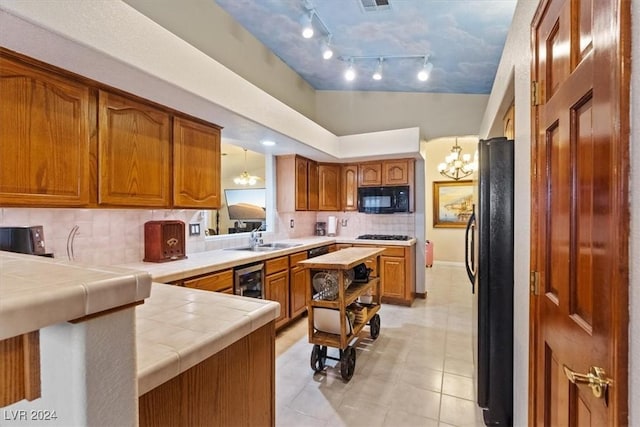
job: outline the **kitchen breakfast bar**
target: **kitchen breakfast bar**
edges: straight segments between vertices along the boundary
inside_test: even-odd
[[[336,239],[314,237],[289,240],[287,248],[268,252],[252,252],[222,249],[190,254],[187,259],[164,263],[136,263],[119,266],[98,267],[55,259],[0,251],[0,402],[2,425],[24,425],[24,418],[34,414],[48,419],[29,419],[29,425],[190,425],[214,422],[223,425],[275,425],[275,345],[276,321],[283,311],[278,302],[173,285],[189,278],[230,270],[242,265],[279,259],[318,247],[336,243]],[[413,248],[415,241],[408,241],[389,246]],[[379,253],[381,250],[352,248],[356,252]]]

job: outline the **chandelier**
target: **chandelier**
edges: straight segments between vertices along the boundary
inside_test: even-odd
[[[438,169],[439,173],[444,176],[455,180],[459,180],[472,174],[477,168],[477,162],[471,160],[471,154],[461,154],[461,148],[458,144],[457,137],[455,140],[455,144],[452,148],[450,153],[445,158],[445,162],[439,164]]]
[[[256,184],[260,178],[256,176],[250,175],[247,171],[247,149],[244,149],[244,164],[245,168],[243,172],[237,177],[233,180],[236,185],[241,185],[245,186],[249,185],[251,186]]]

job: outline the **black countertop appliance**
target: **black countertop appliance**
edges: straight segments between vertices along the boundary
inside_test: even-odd
[[[53,257],[52,253],[46,253],[43,226],[36,226],[4,227],[0,227],[0,250],[26,254]]]

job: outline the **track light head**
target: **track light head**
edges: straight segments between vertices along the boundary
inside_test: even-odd
[[[418,80],[424,82],[428,80],[430,76],[430,74],[433,68],[433,64],[429,62],[428,61],[429,57],[425,55],[423,66],[417,75]]]
[[[314,36],[314,30],[312,22],[314,13],[315,13],[313,9],[308,12],[301,17],[302,36],[308,39]]]
[[[372,79],[378,81],[382,79],[383,58],[379,58],[377,66],[375,71],[373,75],[372,74]]]
[[[330,36],[323,41],[322,46],[322,54],[324,59],[327,60],[332,58],[333,56],[333,51],[331,48],[330,43]]]
[[[348,60],[350,64],[349,66],[345,72],[344,76],[347,81],[351,81],[355,80],[356,74],[353,64],[353,59]]]

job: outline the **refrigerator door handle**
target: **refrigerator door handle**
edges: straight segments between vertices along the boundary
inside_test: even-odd
[[[465,234],[465,267],[470,281],[472,285],[472,293],[475,293],[475,277],[476,273],[475,258],[475,239],[474,235],[475,221],[475,212],[473,212],[469,219],[467,223]]]

